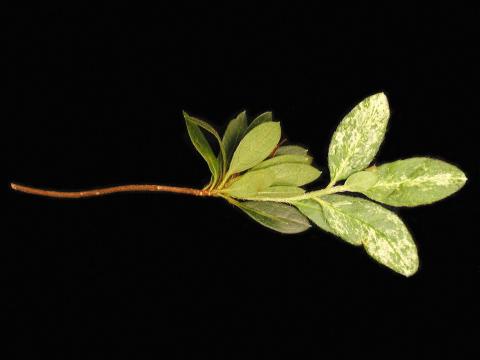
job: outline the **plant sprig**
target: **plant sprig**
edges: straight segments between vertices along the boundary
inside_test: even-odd
[[[429,204],[447,197],[460,189],[467,179],[464,173],[456,167],[443,161],[426,157],[415,157],[374,166],[370,166],[379,149],[385,134],[390,114],[387,98],[383,93],[378,93],[363,100],[348,113],[340,123],[333,135],[328,151],[329,184],[324,188],[307,192],[303,187],[321,177],[321,171],[314,167],[307,149],[297,145],[284,145],[281,141],[281,127],[279,122],[275,122],[271,112],[265,112],[248,124],[245,110],[229,122],[222,138],[210,124],[184,112],[187,129],[193,145],[207,163],[211,173],[211,180],[202,190],[158,185],[129,185],[75,192],[47,191],[11,183],[13,189],[42,196],[80,198],[129,191],[166,191],[193,195],[222,197],[262,225],[279,232],[290,234],[303,232],[311,227],[311,223],[355,246],[363,246],[369,255],[380,263],[405,276],[411,276],[417,271],[419,263],[417,248],[406,226],[395,213],[383,207],[378,203],[398,207],[409,207]],[[209,135],[216,140],[218,151],[214,151],[208,139]]]

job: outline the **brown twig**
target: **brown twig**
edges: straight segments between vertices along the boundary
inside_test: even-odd
[[[211,191],[190,188],[158,185],[124,185],[79,191],[63,191],[47,190],[20,185],[12,182],[10,185],[12,189],[20,192],[42,196],[57,198],[84,198],[108,195],[108,194],[126,192],[165,192],[185,194],[195,196],[212,196]]]

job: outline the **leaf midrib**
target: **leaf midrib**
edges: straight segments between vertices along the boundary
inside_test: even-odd
[[[402,186],[411,187],[420,186],[431,181],[431,177],[425,175],[412,179],[406,179],[398,181],[386,182],[381,180],[368,190],[376,188],[384,188],[389,189],[387,188]],[[448,186],[457,185],[455,181],[461,181],[465,180],[465,176],[451,176],[452,183],[444,185],[439,185],[436,183],[432,183],[432,185],[439,186]],[[434,175],[439,175],[438,173]],[[440,173],[443,174],[445,173]]]
[[[355,152],[355,148],[356,148],[360,140],[361,136],[359,136],[351,148],[353,148],[354,150],[353,152],[349,154],[349,156],[343,158],[339,166],[339,170],[335,173],[335,181],[339,178],[338,174],[341,174],[343,171],[347,162],[347,160],[349,161],[352,157],[354,152]],[[366,120],[364,120],[368,117],[364,116],[363,117],[362,122],[362,126],[358,128],[362,129],[364,127]]]

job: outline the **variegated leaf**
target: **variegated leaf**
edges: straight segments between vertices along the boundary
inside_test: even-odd
[[[378,181],[371,187],[362,192],[373,200],[394,206],[415,206],[429,204],[447,197],[460,189],[465,183],[467,179],[464,173],[456,167],[440,160],[423,157],[417,157],[384,164],[374,168],[372,172],[377,175]]]
[[[363,245],[368,253],[379,262],[399,273],[406,276],[412,276],[418,269],[418,256],[416,246],[407,228],[397,215],[379,205],[364,199],[335,194],[324,196],[318,199],[323,208],[325,217],[329,226],[338,236],[354,245]]]
[[[389,116],[389,106],[386,96],[382,93],[378,93],[365,99],[356,106],[353,109],[341,122],[337,128],[332,138],[329,148],[328,160],[329,164],[330,175],[333,182],[345,179],[352,173],[362,170],[368,166],[375,156],[384,138]]]
[[[335,234],[332,228],[329,226],[325,217],[323,209],[319,202],[313,199],[309,199],[305,200],[297,201],[294,204],[300,211],[302,213],[306,216],[315,224],[323,230],[333,234]]]

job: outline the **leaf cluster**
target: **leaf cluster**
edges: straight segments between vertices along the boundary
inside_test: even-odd
[[[370,256],[382,264],[403,275],[410,276],[416,272],[419,264],[417,248],[405,224],[394,212],[382,206],[410,207],[428,204],[441,200],[459,190],[467,180],[465,174],[458,168],[443,161],[426,157],[414,157],[370,167],[384,139],[390,114],[388,101],[384,93],[379,93],[366,98],[353,108],[341,121],[333,135],[328,152],[329,183],[325,188],[306,192],[304,186],[313,182],[321,176],[321,171],[312,165],[313,159],[306,148],[296,145],[283,145],[280,123],[274,120],[271,112],[266,112],[256,117],[249,123],[244,110],[229,122],[222,137],[206,122],[184,113],[187,129],[192,143],[207,163],[211,173],[211,180],[203,189],[213,196],[221,196],[259,223],[278,232],[290,234],[305,231],[311,227],[311,223],[355,246],[362,246]],[[214,139],[218,149],[215,153],[207,137]],[[345,191],[350,195],[338,195]]]

